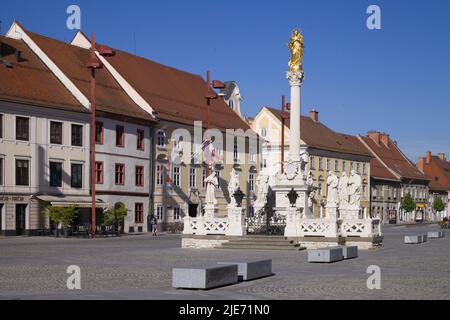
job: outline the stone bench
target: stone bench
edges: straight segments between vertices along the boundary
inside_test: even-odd
[[[343,247],[327,247],[329,248],[312,249],[308,250],[308,262],[311,263],[331,263],[339,261],[343,261],[344,257]]]
[[[444,231],[437,231],[433,232],[428,232],[428,235],[427,235],[429,239],[437,239],[444,238],[445,236],[445,235]]]
[[[197,267],[173,268],[172,286],[175,288],[184,289],[201,289],[205,290],[238,283],[238,264],[233,265],[217,265],[206,267]]]
[[[240,261],[226,262],[218,262],[219,265],[238,265],[238,275],[243,281],[247,281],[265,277],[271,276],[273,275],[272,270],[272,260],[238,260]]]
[[[423,234],[422,237],[422,242],[424,243],[428,241],[428,235],[427,234]]]
[[[357,258],[358,256],[358,247],[356,246],[342,246],[343,250],[343,255],[345,260]]]
[[[424,235],[416,235],[412,236],[412,235],[410,236],[405,236],[404,242],[406,243],[404,244],[419,244],[423,243],[427,241],[428,240],[424,238]]]

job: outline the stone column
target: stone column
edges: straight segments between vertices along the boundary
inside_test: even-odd
[[[287,72],[287,78],[289,81],[291,89],[291,98],[290,121],[290,142],[289,161],[294,162],[300,162],[300,149],[301,129],[300,125],[301,107],[301,87],[304,76],[303,71],[299,71],[295,72]]]

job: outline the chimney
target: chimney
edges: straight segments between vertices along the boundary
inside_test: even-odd
[[[310,112],[310,118],[315,122],[319,122],[319,112],[314,109],[313,108]]]
[[[445,153],[439,153],[438,155],[440,160],[445,161],[446,161],[446,157]]]
[[[425,158],[423,157],[419,157],[419,160],[417,166],[418,167],[420,171],[424,172],[425,166]]]
[[[376,131],[370,131],[369,130],[368,135],[376,144],[379,144],[380,142],[380,132]]]
[[[432,153],[429,151],[426,153],[426,164],[430,164],[431,162]]]
[[[390,136],[388,134],[382,133],[384,134],[380,134],[381,143],[382,141],[383,143],[386,147],[389,147]]]

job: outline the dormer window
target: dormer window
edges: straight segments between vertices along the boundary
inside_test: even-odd
[[[234,101],[233,100],[229,100],[229,106],[233,111],[234,109]]]

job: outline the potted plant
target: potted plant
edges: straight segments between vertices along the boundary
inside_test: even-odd
[[[75,206],[65,207],[59,207],[50,205],[47,208],[48,215],[51,221],[54,222],[57,226],[61,225],[63,229],[64,236],[66,239],[69,235],[69,228],[73,222],[75,218],[79,213],[79,209]],[[56,229],[56,235],[58,238],[58,226]]]
[[[129,210],[128,210],[123,202],[117,202],[114,207],[110,208],[106,211],[104,212],[103,219],[103,224],[108,225],[113,225],[116,233],[116,236],[120,236],[120,231],[119,227],[120,223],[124,220],[127,215]]]

